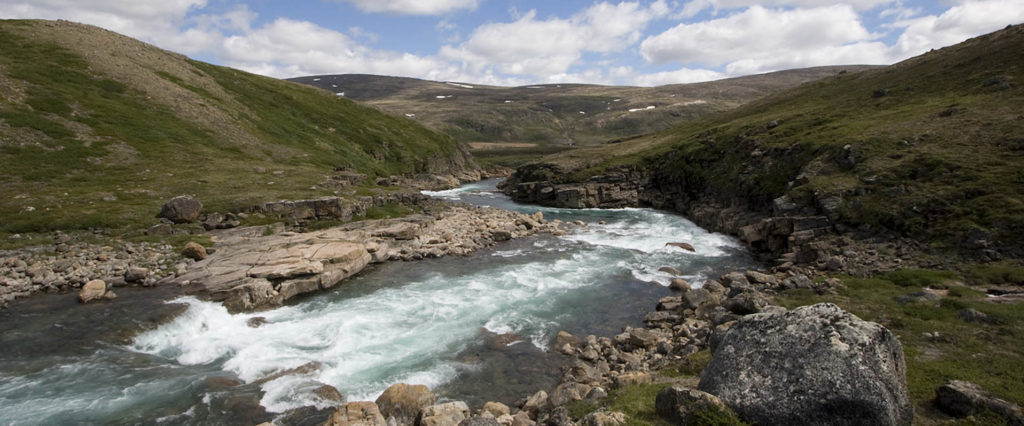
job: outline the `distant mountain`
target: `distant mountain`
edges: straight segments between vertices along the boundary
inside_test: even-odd
[[[410,118],[451,135],[461,142],[507,142],[562,146],[587,146],[658,131],[716,112],[731,109],[763,96],[843,72],[853,72],[874,68],[869,66],[842,66],[801,69],[703,83],[672,85],[649,88],[571,84],[498,87],[456,82],[437,82],[407,78],[366,75],[326,75],[295,78],[290,81],[311,85],[345,97],[371,105],[393,114]]]
[[[334,193],[318,185],[340,167],[373,176],[426,172],[454,172],[471,165],[462,146],[446,135],[427,129],[412,120],[391,116],[341,97],[305,86],[199,62],[97,27],[61,21],[0,21],[0,230],[0,234],[86,227],[115,228],[151,224],[165,199],[184,193],[194,194],[211,210],[227,210],[269,200],[315,197]]]
[[[660,194],[657,202],[685,210],[699,204],[738,207],[765,215],[794,214],[827,216],[837,229],[877,235],[902,235],[919,239],[926,246],[937,249],[956,249],[974,258],[990,260],[1024,256],[1024,60],[1024,26],[1017,25],[884,68],[834,76],[746,104],[738,108],[651,135],[619,143],[561,153],[519,170],[515,181],[580,182],[622,167],[639,171],[647,177],[647,190]],[[558,204],[554,198],[541,202]]]

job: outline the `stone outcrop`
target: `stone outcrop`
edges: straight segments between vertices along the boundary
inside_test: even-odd
[[[895,336],[881,325],[863,321],[831,304],[819,304],[781,313],[770,313],[746,316],[727,329],[715,332],[723,334],[712,342],[712,361],[704,370],[698,389],[717,396],[745,420],[760,424],[911,424],[913,413],[907,390],[902,348]]]
[[[176,223],[191,223],[197,221],[203,206],[201,202],[188,195],[182,195],[173,198],[163,205],[158,217],[164,218]]]
[[[371,264],[392,260],[413,260],[450,255],[465,255],[499,241],[492,236],[498,231],[506,233],[508,238],[516,238],[540,232],[557,232],[558,222],[545,222],[540,214],[532,216],[497,209],[458,206],[449,208],[433,216],[414,215],[399,219],[360,221],[322,231],[303,233],[286,232],[265,236],[262,227],[225,230],[215,235],[217,251],[204,260],[191,265],[188,271],[168,282],[188,286],[190,292],[203,294],[216,301],[220,301],[232,312],[246,311],[275,306],[295,296],[331,288]]]

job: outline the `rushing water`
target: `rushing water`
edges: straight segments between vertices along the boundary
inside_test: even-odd
[[[131,423],[244,423],[268,420],[297,407],[329,408],[333,403],[316,392],[325,383],[337,388],[349,400],[372,400],[391,384],[399,382],[426,384],[446,398],[463,399],[477,406],[488,399],[509,402],[555,382],[561,357],[548,348],[559,329],[578,335],[613,335],[626,325],[637,326],[659,297],[670,294],[665,286],[672,276],[657,269],[671,265],[696,285],[725,269],[750,265],[751,261],[733,238],[706,232],[680,216],[647,209],[569,210],[520,205],[495,192],[492,180],[449,191],[427,193],[436,197],[527,212],[542,211],[546,219],[581,220],[588,224],[562,237],[542,236],[506,242],[468,257],[386,263],[356,277],[337,288],[270,311],[231,315],[220,305],[184,296],[159,305],[152,293],[128,291],[112,304],[74,306],[71,294],[24,301],[0,316],[0,424]],[[173,320],[121,343],[117,335],[184,306],[184,311]],[[285,420],[322,418],[325,412],[307,408]],[[312,364],[316,367],[267,380],[271,373]],[[669,242],[688,242],[696,248],[696,254],[665,246]],[[247,324],[257,316],[266,322],[257,328]]]

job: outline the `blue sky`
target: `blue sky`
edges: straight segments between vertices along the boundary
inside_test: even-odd
[[[1024,22],[1024,0],[842,0],[637,0],[633,1],[439,0],[0,0],[0,18],[66,19],[101,26],[198,59],[279,78],[318,74],[366,73],[484,84],[511,85],[572,82],[647,86],[702,81],[809,66],[852,64],[889,64],[1013,24]]]

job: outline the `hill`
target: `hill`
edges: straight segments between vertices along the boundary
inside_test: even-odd
[[[374,106],[392,114],[408,117],[472,145],[474,153],[486,161],[496,157],[560,151],[572,146],[587,146],[659,131],[711,113],[731,109],[749,101],[807,82],[835,75],[840,72],[876,68],[868,66],[844,66],[801,69],[703,83],[671,85],[648,88],[571,84],[500,87],[451,82],[436,82],[409,78],[366,75],[326,75],[295,78],[290,81],[308,84]]]
[[[372,177],[419,173],[454,173],[474,166],[462,146],[449,137],[427,129],[412,120],[390,116],[347,99],[305,86],[204,63],[95,27],[62,21],[0,21],[0,162],[3,166],[0,183],[0,238],[17,233],[90,228],[118,229],[149,225],[165,200],[180,194],[194,194],[212,211],[226,211],[269,200],[309,198],[335,193],[336,188],[319,185],[338,170],[353,171]]]
[[[1024,238],[1024,67],[1019,55],[1024,49],[1024,27],[1017,25],[881,69],[832,76],[683,126],[620,143],[562,153],[521,168],[506,189],[520,198],[551,204],[608,204],[602,198],[615,201],[616,191],[633,191],[633,202],[675,208],[718,228],[740,234],[753,246],[779,255],[801,243],[785,234],[764,241],[766,228],[745,228],[767,217],[823,217],[829,230],[852,235],[914,238],[919,247],[939,251],[954,250],[979,261],[1021,257]],[[594,188],[557,186],[573,182],[589,182]],[[743,211],[741,215],[728,215],[731,210]]]

